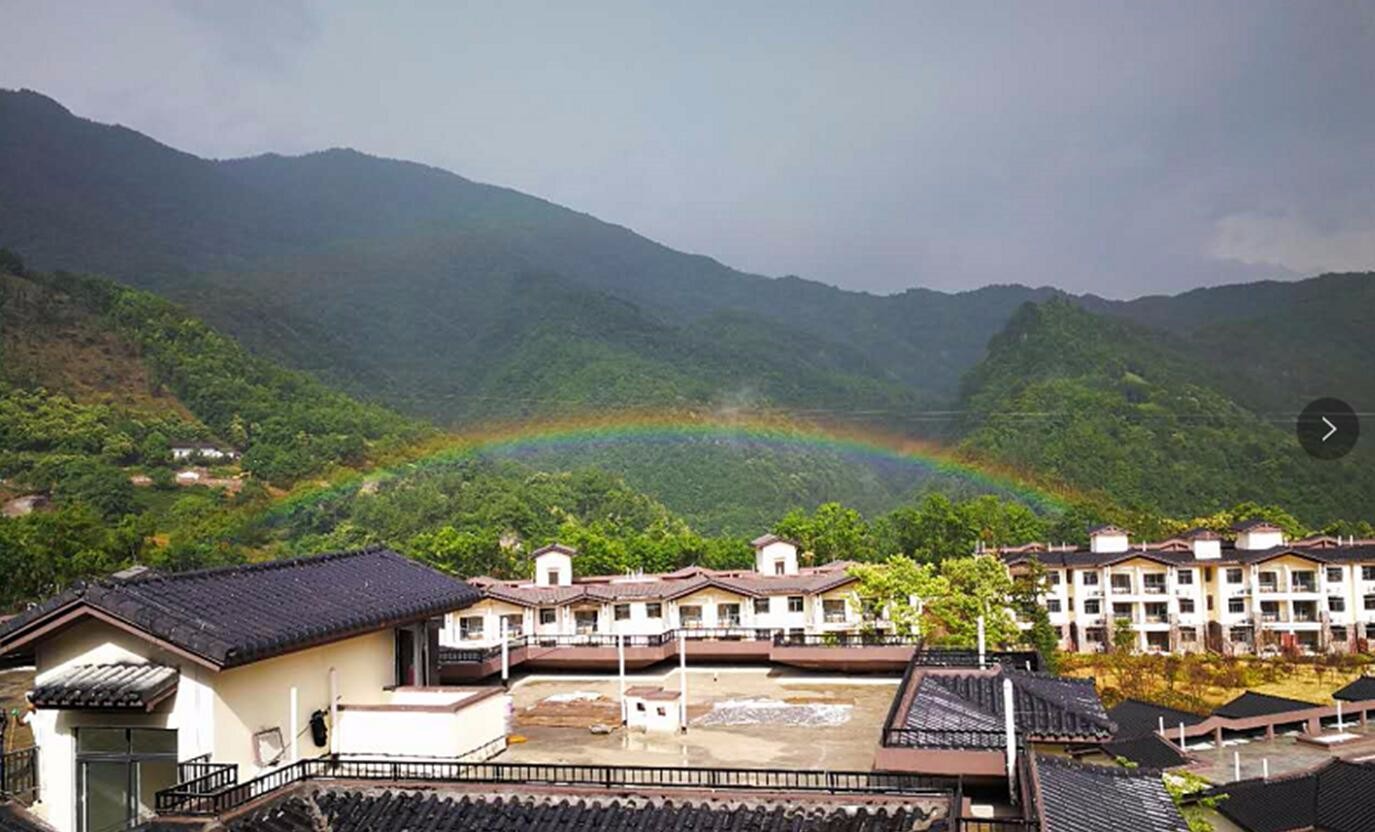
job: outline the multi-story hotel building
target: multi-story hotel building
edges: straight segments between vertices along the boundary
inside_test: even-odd
[[[1089,653],[1109,648],[1117,618],[1130,621],[1141,652],[1188,652],[1206,649],[1227,654],[1262,652],[1290,647],[1309,652],[1363,650],[1375,628],[1375,541],[1322,536],[1288,541],[1279,527],[1260,520],[1236,525],[1233,539],[1199,528],[1161,542],[1132,543],[1127,531],[1110,525],[1092,530],[1088,549],[1037,543],[997,550],[1014,574],[1036,560],[1044,567],[1049,585],[1042,599],[1065,650]]]
[[[652,637],[675,631],[731,632],[762,631],[792,635],[854,632],[867,622],[879,627],[877,615],[856,602],[848,561],[837,561],[814,567],[799,566],[798,546],[771,534],[753,540],[757,560],[753,570],[711,570],[693,566],[667,573],[602,576],[575,576],[577,551],[555,543],[534,552],[534,576],[529,580],[505,581],[481,577],[468,580],[484,595],[479,603],[449,616],[441,642],[452,647],[500,644],[503,628],[507,637],[560,638]]]

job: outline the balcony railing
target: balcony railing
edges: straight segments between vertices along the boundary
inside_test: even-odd
[[[773,637],[773,644],[780,646],[864,647],[881,646],[914,646],[921,643],[918,637],[869,632],[853,633],[833,633],[813,634],[777,632]]]
[[[27,804],[35,802],[39,796],[38,751],[37,747],[29,747],[5,753],[0,755],[0,800],[11,799]]]
[[[222,814],[291,784],[308,780],[333,779],[360,781],[550,785],[611,789],[726,789],[744,791],[792,791],[839,794],[894,794],[948,798],[957,785],[954,778],[901,773],[862,771],[578,765],[556,764],[473,763],[448,760],[419,760],[324,757],[302,760],[255,778],[209,794],[193,793],[178,786],[158,792],[154,801],[159,814],[211,816]]]

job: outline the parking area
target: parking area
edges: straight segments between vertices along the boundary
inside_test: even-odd
[[[618,682],[616,676],[530,677],[513,683],[512,732],[526,740],[512,744],[499,761],[631,765],[870,770],[884,720],[897,687],[898,677],[846,677],[772,668],[688,668],[688,732],[660,735],[616,728],[608,733],[593,733],[618,721]],[[658,686],[678,691],[679,676],[677,670],[628,675],[628,686]]]

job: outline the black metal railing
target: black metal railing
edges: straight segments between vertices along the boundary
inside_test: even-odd
[[[977,651],[961,648],[923,648],[915,652],[912,660],[914,664],[927,667],[963,667],[974,668],[979,667],[979,657]],[[1041,657],[1037,651],[986,651],[984,661],[987,666],[996,663],[1006,667],[1021,670],[1037,671],[1042,667]]]
[[[178,763],[178,781],[171,789],[190,794],[213,794],[238,783],[238,764],[212,762],[209,753]]]
[[[35,802],[39,795],[38,747],[29,747],[0,754],[0,798],[11,799],[27,804]]]
[[[322,757],[300,761],[207,795],[175,788],[158,792],[155,801],[159,814],[218,815],[297,782],[321,779],[364,781],[544,785],[595,788],[638,788],[752,791],[795,791],[843,794],[898,794],[947,798],[956,786],[954,778],[884,772],[724,768],[699,768],[462,762],[454,761]]]

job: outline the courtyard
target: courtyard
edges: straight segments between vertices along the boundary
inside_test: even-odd
[[[870,770],[883,722],[896,691],[898,677],[848,677],[774,668],[740,667],[690,667],[687,672],[689,729],[686,733],[658,734],[613,727],[609,733],[593,733],[616,724],[619,718],[617,676],[531,676],[512,683],[513,708],[511,732],[519,738],[498,759],[502,762],[535,762],[620,765]],[[627,674],[627,686],[661,686],[673,692],[679,689],[679,670],[675,668],[662,672]]]

